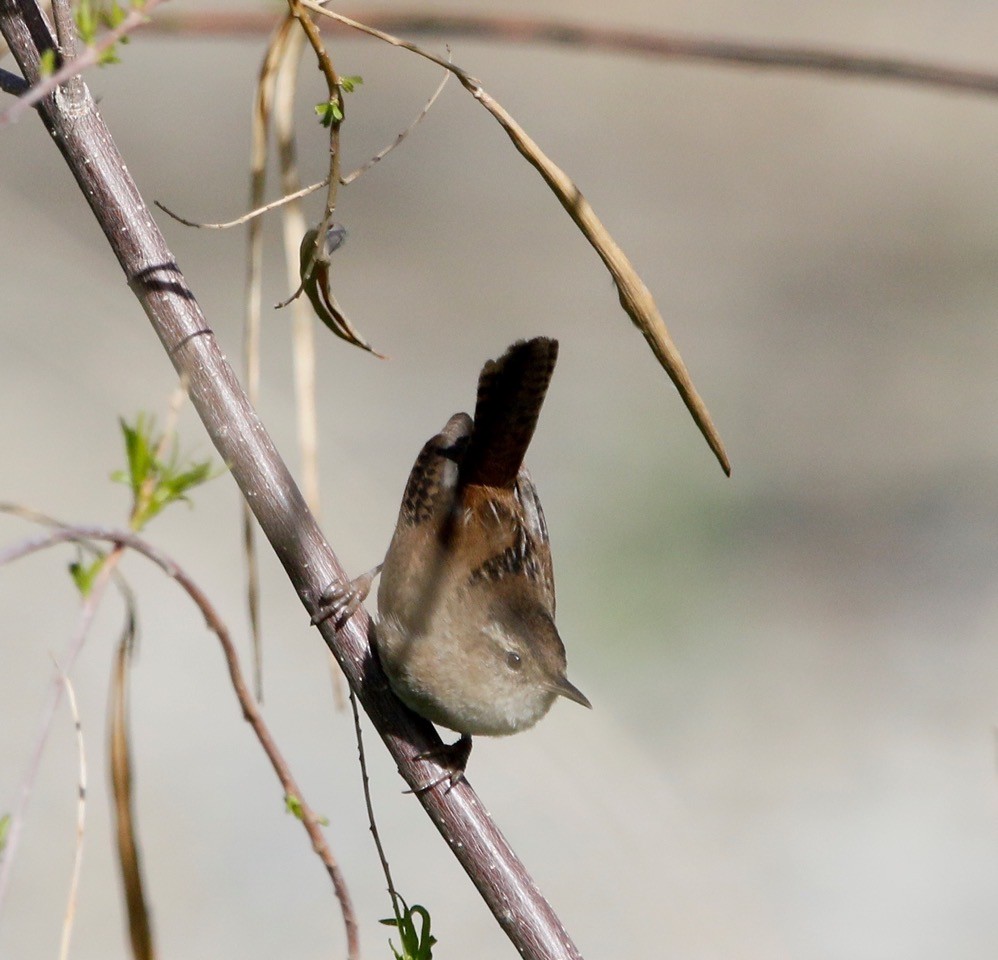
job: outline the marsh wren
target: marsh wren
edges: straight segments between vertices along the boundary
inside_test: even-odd
[[[507,735],[529,728],[542,718],[559,695],[590,708],[589,700],[567,679],[565,649],[554,623],[555,595],[548,532],[536,491],[523,462],[556,361],[558,345],[554,339],[540,338],[514,343],[499,360],[488,361],[481,371],[474,419],[459,412],[421,450],[410,473],[394,533],[381,569],[374,645],[395,695],[422,717],[462,734],[459,741],[442,751],[452,769],[451,784],[461,778],[474,735]],[[342,622],[365,596],[379,567],[348,584],[338,585],[323,598],[329,602],[314,619],[333,614]]]

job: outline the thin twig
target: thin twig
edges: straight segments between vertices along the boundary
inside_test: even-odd
[[[299,785],[264,720],[241,670],[237,653],[226,626],[206,595],[184,569],[165,553],[133,533],[100,527],[65,526],[41,537],[25,541],[0,552],[0,566],[63,542],[105,541],[114,544],[114,552],[120,555],[124,548],[135,550],[157,565],[185,591],[204,617],[207,625],[220,641],[232,684],[244,716],[264,750],[282,786],[286,797],[295,797],[300,805],[301,819],[316,854],[320,857],[329,875],[342,912],[346,931],[349,959],[354,960],[359,957],[358,925],[345,879],[325,839],[317,816],[305,800]]]
[[[39,510],[22,504],[4,501],[0,501],[0,513],[5,513],[33,523],[45,526],[60,528],[66,526],[63,522]]]
[[[351,688],[349,695],[357,741],[358,755],[362,778],[362,784],[369,826],[386,880],[387,888],[391,898],[396,921],[401,921],[401,914],[398,906],[399,896],[393,882],[389,864],[380,837],[376,822],[370,789],[370,785],[358,706],[355,694]]]
[[[434,92],[424,105],[422,109],[405,129],[397,135],[395,140],[350,173],[340,178],[341,185],[347,185],[353,182],[373,166],[378,163],[403,142],[406,138],[426,116],[443,91],[451,74],[446,71]]]
[[[181,224],[191,227],[203,229],[227,229],[244,224],[270,211],[307,196],[326,186],[328,178],[322,180],[256,208],[231,221],[214,223],[191,221],[172,211],[159,201],[153,201],[155,205]]]
[[[85,833],[87,773],[85,747],[81,722],[74,689],[68,676],[53,658],[56,669],[65,688],[67,699],[74,725],[78,756],[78,787],[76,840],[70,888],[60,941],[59,960],[67,960],[77,904],[82,864],[83,842]]]

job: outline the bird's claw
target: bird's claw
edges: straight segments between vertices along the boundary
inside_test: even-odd
[[[382,564],[349,581],[336,581],[330,584],[319,597],[319,605],[309,622],[314,626],[332,617],[336,630],[341,629],[344,625],[356,612],[368,595],[374,579],[380,572]]]

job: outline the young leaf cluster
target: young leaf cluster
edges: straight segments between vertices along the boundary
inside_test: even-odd
[[[337,100],[328,100],[316,104],[314,109],[322,126],[327,127],[343,122],[344,117],[343,111]],[[339,88],[342,93],[352,93],[363,81],[362,76],[356,75],[340,77]]]
[[[168,458],[164,458],[163,451],[167,445],[163,436],[156,434],[154,418],[139,414],[133,426],[122,419],[120,423],[125,442],[127,469],[112,473],[112,479],[131,487],[133,504],[130,522],[132,529],[138,531],[170,504],[179,501],[189,502],[188,494],[191,490],[216,476],[210,461],[196,462],[182,462],[173,443]]]
[[[401,896],[396,896],[404,908],[403,912],[394,918],[382,919],[381,924],[398,928],[402,949],[401,954],[395,947],[394,943],[388,941],[396,960],[432,960],[432,948],[437,941],[430,932],[431,922],[429,912],[419,904],[415,904],[410,908]],[[414,917],[420,918],[420,928],[418,933]]]

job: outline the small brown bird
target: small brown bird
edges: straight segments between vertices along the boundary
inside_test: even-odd
[[[554,623],[555,595],[548,531],[534,485],[523,463],[556,362],[558,344],[554,339],[538,338],[513,344],[499,360],[486,362],[481,372],[474,421],[465,413],[456,414],[424,445],[409,475],[396,528],[381,569],[375,642],[380,661],[397,696],[419,715],[462,734],[445,752],[452,784],[461,778],[474,735],[507,735],[529,728],[546,714],[556,697],[563,696],[590,708],[589,700],[567,679],[565,649]],[[326,598],[331,601],[318,616],[348,617],[367,593],[379,567],[346,585],[338,585]]]

